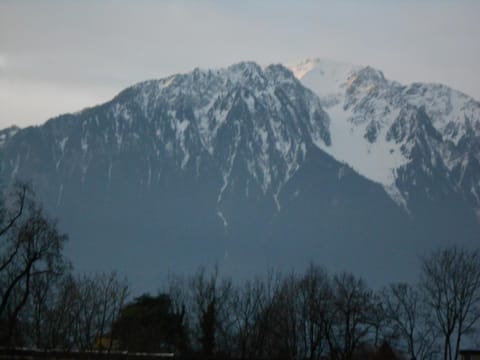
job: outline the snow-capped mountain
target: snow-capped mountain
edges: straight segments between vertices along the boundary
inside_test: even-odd
[[[218,195],[219,201],[224,190],[228,187],[236,158],[241,155],[251,179],[247,186],[258,186],[264,194],[268,192],[276,197],[283,186],[298,168],[305,157],[306,148],[311,144],[330,144],[328,119],[315,95],[305,88],[282,66],[273,65],[263,69],[255,63],[244,62],[221,70],[195,70],[188,74],[174,75],[165,79],[140,83],[122,92],[99,112],[97,108],[85,110],[75,115],[69,115],[54,119],[38,130],[42,135],[43,144],[53,156],[51,165],[57,174],[78,179],[83,184],[98,163],[104,163],[108,171],[104,174],[108,185],[116,171],[116,157],[141,145],[143,154],[141,161],[146,163],[147,171],[140,174],[135,181],[149,188],[161,174],[163,162],[172,162],[180,171],[190,167],[199,170],[206,157],[214,159],[224,181]],[[11,179],[17,176],[25,153],[13,158],[6,166],[12,169]],[[0,136],[0,140],[8,138],[12,132],[7,129]],[[63,184],[59,184],[58,197],[60,202]],[[64,131],[65,124],[73,125]],[[104,148],[101,153],[96,152],[100,147]],[[79,117],[84,121],[74,121]],[[72,164],[71,157],[76,158]]]
[[[411,189],[421,177],[432,177],[434,173],[447,181],[447,191],[460,192],[476,209],[480,209],[480,174],[479,170],[480,150],[480,103],[467,95],[440,84],[427,84],[417,83],[405,85],[386,79],[381,71],[368,67],[357,66],[318,59],[305,61],[291,68],[295,75],[308,87],[318,94],[325,110],[330,116],[331,145],[320,144],[321,148],[339,160],[347,163],[364,176],[383,185],[395,200],[408,206]],[[432,185],[421,183],[425,191],[432,191]]]
[[[427,107],[413,102],[428,98],[420,86],[407,89],[386,79],[376,70],[329,63],[329,70],[320,68],[318,61],[304,63],[291,71],[280,64],[263,68],[252,62],[244,62],[216,70],[199,70],[140,83],[126,89],[107,103],[49,120],[42,126],[0,131],[1,175],[4,184],[18,178],[32,181],[43,202],[60,219],[62,227],[70,233],[72,240],[68,251],[79,269],[121,268],[141,287],[155,287],[159,277],[169,271],[190,270],[198,265],[219,262],[233,274],[251,274],[270,266],[306,266],[311,260],[334,269],[355,271],[376,283],[411,275],[417,252],[459,237],[466,244],[479,240],[480,228],[471,200],[455,184],[459,162],[452,151],[476,157],[479,141],[458,134],[465,129],[460,125],[453,129],[446,115],[439,126],[449,132],[452,147],[448,148],[431,119]],[[469,161],[461,181],[477,184],[479,171]],[[313,85],[319,75],[325,78],[317,88]],[[307,83],[311,90],[295,77],[294,73]],[[448,166],[443,157],[451,151]],[[377,266],[382,266],[386,271],[379,274]]]

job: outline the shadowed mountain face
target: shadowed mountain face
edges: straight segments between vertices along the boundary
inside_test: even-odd
[[[322,99],[301,84],[289,70],[280,65],[272,65],[263,69],[254,63],[239,63],[228,68],[214,71],[195,70],[190,73],[142,83],[127,89],[108,103],[73,114],[59,116],[38,127],[1,131],[2,177],[5,184],[16,178],[32,181],[41,199],[71,237],[67,252],[79,270],[117,269],[128,275],[137,290],[155,289],[168,271],[192,271],[198,266],[218,263],[224,272],[240,278],[273,267],[302,268],[312,261],[334,270],[352,270],[376,285],[389,281],[410,278],[416,271],[417,253],[450,242],[473,244],[478,240],[480,229],[471,201],[457,191],[440,162],[426,161],[426,155],[436,135],[429,115],[419,110],[409,117],[407,125],[399,127],[398,134],[407,126],[415,140],[409,154],[409,167],[399,168],[396,174],[406,185],[400,189],[405,202],[400,202],[385,190],[385,186],[360,175],[345,163],[338,161],[324,150],[335,145],[331,130],[336,119],[322,108]],[[480,170],[472,165],[468,173],[475,182]],[[407,188],[409,179],[416,182]]]

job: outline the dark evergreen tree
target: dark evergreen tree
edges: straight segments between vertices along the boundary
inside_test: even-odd
[[[183,352],[187,350],[187,333],[184,324],[184,313],[178,313],[173,310],[171,298],[166,294],[162,294],[155,296],[145,294],[135,299],[136,300],[124,307],[120,314],[119,319],[115,322],[112,330],[119,342],[119,347],[123,350],[143,352]]]

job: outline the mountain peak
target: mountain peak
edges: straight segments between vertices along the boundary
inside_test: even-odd
[[[242,73],[246,75],[251,74],[260,73],[263,71],[261,66],[255,62],[253,61],[242,61],[237,63],[236,63],[227,67],[227,70],[234,72]]]
[[[351,64],[333,61],[328,59],[318,58],[308,59],[290,67],[296,78],[302,81],[302,83],[311,89],[321,97],[327,97],[336,96],[340,91],[341,86],[345,83],[348,77],[360,67]]]
[[[340,70],[346,69],[350,69],[356,67],[353,65],[348,63],[337,61],[332,60],[327,58],[321,58],[317,57],[315,58],[308,58],[296,64],[291,65],[289,67],[297,78],[301,79],[312,70],[317,70],[322,73],[338,72]]]
[[[222,69],[204,70],[197,68],[185,74],[177,74],[161,79],[142,82],[124,90],[111,101],[71,116],[75,123],[72,128],[62,125],[63,129],[49,135],[56,139],[47,145],[57,158],[55,167],[59,173],[65,171],[69,164],[63,160],[66,153],[74,152],[82,155],[76,165],[77,177],[82,184],[88,182],[94,167],[91,162],[95,149],[101,146],[109,150],[104,153],[95,155],[97,163],[114,164],[115,158],[126,152],[132,151],[148,160],[149,168],[147,174],[140,175],[140,181],[147,187],[161,177],[161,167],[167,165],[185,171],[199,169],[200,165],[214,161],[215,170],[221,173],[223,183],[219,192],[219,202],[230,186],[233,171],[243,171],[250,176],[245,191],[251,191],[256,186],[263,193],[277,196],[283,186],[296,172],[305,158],[307,149],[314,144],[330,144],[328,120],[317,97],[297,80],[291,71],[281,65],[271,65],[264,68],[253,62],[241,62]],[[105,171],[107,178],[106,183],[110,184],[111,178],[109,171]],[[65,124],[64,117],[56,122]]]
[[[363,81],[369,81],[380,82],[385,81],[385,78],[383,72],[374,68],[370,66],[367,66],[363,68],[356,72],[357,77]]]

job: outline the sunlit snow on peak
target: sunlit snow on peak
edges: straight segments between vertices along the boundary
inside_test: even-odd
[[[172,76],[166,78],[159,82],[159,85],[161,89],[163,89],[169,87],[174,81],[176,77],[176,75],[172,75]]]
[[[322,97],[337,94],[342,86],[353,72],[362,67],[346,63],[336,62],[331,60],[315,58],[306,60],[297,65],[291,66],[290,68],[296,77],[305,85]]]

